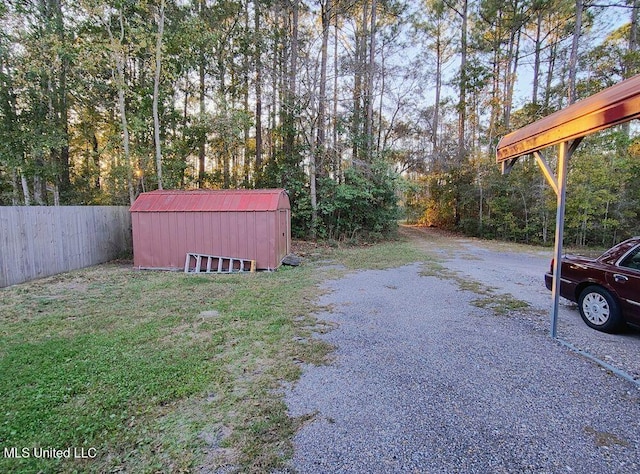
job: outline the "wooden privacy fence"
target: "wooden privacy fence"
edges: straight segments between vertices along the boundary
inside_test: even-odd
[[[18,206],[4,207],[0,206],[0,288],[34,279],[106,262],[131,251],[131,220],[128,206]]]

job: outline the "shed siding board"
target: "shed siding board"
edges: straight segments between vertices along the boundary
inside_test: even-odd
[[[172,254],[167,257],[167,261],[170,266],[177,266],[176,261],[178,257],[178,251],[184,259],[184,255],[189,251],[197,252],[199,250],[195,246],[194,237],[195,239],[193,224],[193,217],[192,213],[186,213],[178,212],[177,214],[183,218],[184,222],[178,237],[173,243],[172,250],[173,250]]]
[[[158,252],[153,252],[152,258],[158,259],[158,257],[161,257],[164,251],[164,247],[160,238],[160,231],[159,227],[161,224],[161,214],[153,212],[150,217],[151,221],[149,227],[149,237],[153,243],[152,248],[161,250]],[[158,264],[160,260],[155,260],[153,264]]]
[[[148,240],[147,233],[145,228],[150,215],[141,213],[132,215],[132,226],[134,231],[133,238],[135,252],[134,253],[134,263],[137,257],[141,259],[141,261],[148,261],[150,257],[149,252],[150,246],[144,245],[145,241]]]
[[[228,227],[231,232],[225,233],[228,243],[228,255],[235,256],[242,258],[247,256],[246,255],[243,250],[243,242],[252,237],[246,233],[246,229],[243,229],[242,221],[244,220],[244,216],[247,212],[240,213],[236,212],[228,212]]]
[[[245,256],[242,247],[245,240],[253,237],[246,234],[246,231],[243,232],[242,220],[247,212],[237,213],[239,212],[230,212],[225,214],[228,215],[228,227],[231,232],[225,233],[227,239],[229,256],[237,256],[241,258]]]
[[[222,239],[223,256],[242,257],[239,247],[239,241],[248,237],[247,236],[239,233],[240,226],[237,220],[239,216],[234,212],[225,212],[222,216],[223,223],[222,232],[219,234]]]
[[[243,258],[247,258],[243,251],[243,247],[242,242],[250,237],[243,230],[242,222],[245,213],[228,212],[228,224],[230,232],[226,233],[228,243],[228,255]],[[233,232],[233,237],[231,236],[231,232]]]
[[[200,229],[206,228],[205,223],[207,222],[209,213],[199,212],[196,217],[198,221],[194,220],[193,225],[193,232],[197,240],[197,244],[198,252],[203,253],[210,253],[206,250],[210,248],[210,242],[213,236],[209,233],[203,232]],[[226,236],[226,232],[222,234]]]
[[[223,213],[213,213],[212,216],[213,228],[211,232],[211,237],[213,240],[214,250],[215,248],[219,249],[218,252],[222,251],[220,239],[219,237],[223,230],[224,223],[223,220]]]
[[[216,248],[220,250],[217,251],[223,256],[235,256],[233,253],[233,249],[230,248],[229,241],[230,235],[232,231],[230,224],[232,213],[230,212],[219,213],[220,219],[220,230],[215,234],[215,238],[218,240]],[[227,206],[229,202],[225,202],[225,206]],[[229,198],[226,198],[225,201],[229,201]]]
[[[248,213],[249,220],[248,222],[250,227],[256,236],[249,241],[250,245],[250,251],[253,259],[257,259],[255,257],[261,255],[260,246],[261,237],[258,231],[259,220],[260,212],[255,211],[249,214]]]
[[[277,266],[275,261],[276,257],[276,249],[275,228],[275,224],[274,220],[275,214],[274,212],[269,212],[266,216],[266,225],[267,229],[266,234],[268,237],[267,242],[268,240],[267,252],[269,256],[269,268],[276,268]]]
[[[152,243],[148,252],[149,258],[152,263],[152,267],[156,267],[163,264],[161,263],[166,260],[166,258],[172,254],[171,250],[174,244],[170,233],[164,234],[166,238],[162,238],[164,227],[168,227],[168,221],[165,226],[165,220],[168,220],[169,216],[163,213],[153,212],[149,214],[149,222],[147,230],[149,234],[149,238]]]
[[[277,235],[277,238],[280,243],[277,247],[278,255],[286,254],[287,240],[286,241],[287,234],[286,229],[282,223],[286,216],[286,210],[278,210],[277,215],[278,219],[276,231]]]
[[[179,243],[187,230],[187,224],[186,213],[176,212],[174,215],[175,225],[170,225],[170,241],[165,250],[165,255],[163,256],[162,261],[170,261],[171,255],[180,251],[178,248]],[[169,221],[169,216],[167,216],[167,217]]]
[[[138,263],[145,260],[148,257],[142,253],[146,252],[146,247],[142,245],[142,241],[144,237],[142,223],[143,218],[144,220],[144,214],[140,213],[131,214],[133,234],[132,240],[134,249],[136,249],[136,252],[134,252],[134,265],[139,267]]]
[[[206,235],[206,233],[202,231],[203,227],[200,223],[201,212],[196,212],[194,213],[188,213],[186,216],[188,221],[190,248],[194,249],[193,251],[200,253],[206,253],[207,248],[204,242]],[[187,249],[184,249],[186,254]]]
[[[255,256],[261,255],[260,247],[260,243],[261,239],[255,238],[251,240],[252,251]],[[253,212],[250,219],[251,225],[257,236],[258,222],[260,214],[259,212]]]
[[[156,249],[151,256],[155,265],[157,263],[156,258],[162,255],[162,253],[164,250],[163,246],[160,241],[159,236],[161,230],[162,220],[162,216],[158,213],[153,212],[149,217],[150,223],[148,230],[148,237],[151,242],[151,248]]]
[[[261,213],[256,216],[257,217],[256,230],[262,238],[256,241],[258,241],[259,256],[260,254],[264,260],[261,264],[268,269],[272,269],[271,262],[271,256],[269,251],[270,245],[269,241],[270,237],[268,225],[269,221],[267,213]]]
[[[256,243],[257,239],[256,238],[246,239],[246,252],[250,259],[256,259],[257,255],[259,255]],[[245,223],[247,230],[247,232],[251,231],[253,232],[255,228],[256,216],[256,212],[250,212],[245,214]]]
[[[184,255],[182,255],[182,261],[178,263],[177,258],[180,254],[187,253],[178,247],[182,241],[184,235],[189,233],[187,227],[189,224],[186,213],[178,212],[170,215],[166,213],[167,225],[173,233],[169,232],[170,240],[163,245],[163,240],[161,235],[158,236],[158,246],[162,247],[162,250],[159,254],[156,266],[166,266],[168,261],[170,267],[184,265]],[[173,255],[177,256],[172,259]],[[159,215],[163,213],[156,213]]]
[[[149,224],[148,232],[153,235],[150,236],[153,240],[152,250],[149,255],[154,267],[162,264],[172,253],[172,249],[176,241],[172,233],[173,226],[169,215],[165,213],[153,212],[151,215],[153,220]]]
[[[210,215],[208,221],[210,225],[208,233],[208,241],[211,242],[207,253],[212,254],[216,251],[219,253],[224,251],[223,245],[224,245],[221,239],[221,232],[224,227],[225,223],[223,218],[224,216],[220,213],[215,213]]]
[[[259,236],[255,236],[255,237],[251,239],[247,239],[246,243],[247,249],[247,255],[249,255],[251,259],[255,259],[259,255],[258,252],[256,243]],[[255,228],[256,218],[257,212],[252,212],[245,214],[247,232],[255,232]]]
[[[181,241],[180,237],[173,239],[169,239],[168,242],[163,238],[165,230],[160,228],[154,235],[155,241],[155,245],[159,250],[156,257],[155,266],[162,265],[164,261],[169,261],[172,266],[177,266],[181,263],[176,260],[171,260],[171,256],[175,254],[173,251]],[[175,213],[175,215],[165,213],[157,212],[154,214],[157,221],[163,224],[168,230],[172,225],[172,218],[186,216],[182,213]],[[186,227],[189,223],[183,220],[182,227],[180,228],[183,233],[186,231]]]
[[[260,265],[268,269],[271,269],[269,252],[268,237],[267,217],[266,213],[256,213],[256,224],[255,226],[257,234],[263,237],[260,239],[256,239],[257,253],[261,256],[267,260],[265,261],[261,261]]]
[[[253,211],[250,212],[236,213],[237,233],[238,238],[236,239],[235,244],[237,247],[238,256],[242,258],[249,258],[248,242],[256,236],[251,235],[250,231],[247,225],[247,220],[249,215],[253,214]]]
[[[277,213],[276,211],[269,213],[268,221],[269,225],[269,229],[270,243],[269,250],[272,266],[272,268],[276,268],[278,266],[277,261],[278,248],[277,231]]]
[[[279,260],[278,255],[280,254],[279,241],[280,241],[279,234],[279,222],[278,224],[279,216],[279,211],[272,211],[272,217],[271,222],[272,228],[273,244],[271,248],[273,255],[274,262],[277,266]]]

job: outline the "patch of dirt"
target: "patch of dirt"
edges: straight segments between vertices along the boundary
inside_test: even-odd
[[[239,468],[238,463],[238,454],[234,449],[221,446],[222,441],[231,435],[231,429],[225,426],[222,426],[217,428],[201,432],[200,437],[206,444],[205,450],[206,454],[204,461],[197,471],[200,474],[220,474],[226,472],[234,472]]]
[[[327,251],[333,248],[329,243],[313,241],[293,240],[291,244],[291,253],[292,253],[300,257],[312,260],[316,260],[326,255]]]
[[[629,442],[625,440],[620,438],[614,434],[602,431],[598,431],[590,426],[586,426],[583,430],[587,433],[594,436],[596,447],[602,447],[609,448],[615,445],[623,446],[625,447],[629,446]]]

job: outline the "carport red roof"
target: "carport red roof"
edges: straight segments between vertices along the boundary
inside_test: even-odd
[[[568,107],[504,136],[497,145],[497,163],[499,163],[538,151],[553,145],[589,135],[600,130],[640,117],[640,75],[636,75]]]
[[[261,189],[255,190],[160,190],[140,194],[130,209],[131,212],[179,212],[264,211],[275,210],[283,208],[289,209],[289,201],[285,191],[281,189]]]

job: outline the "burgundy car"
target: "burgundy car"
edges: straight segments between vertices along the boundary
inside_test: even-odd
[[[595,259],[572,255],[566,255],[562,258],[560,296],[577,303],[581,316],[588,326],[604,332],[616,332],[626,323],[640,325],[640,237],[634,237],[613,247]],[[544,275],[547,289],[551,290],[552,284],[553,261],[552,260],[550,272]]]

